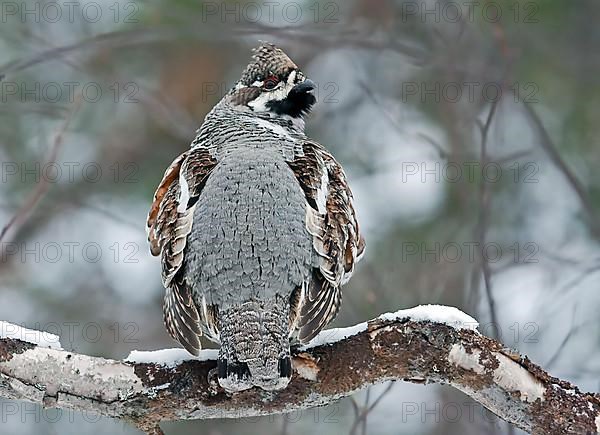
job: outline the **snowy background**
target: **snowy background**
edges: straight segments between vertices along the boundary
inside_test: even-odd
[[[162,325],[160,267],[147,248],[144,223],[154,189],[173,158],[187,148],[205,114],[236,81],[260,38],[278,43],[318,86],[319,103],[307,121],[308,134],[328,147],[345,168],[355,195],[358,214],[367,242],[367,252],[350,283],[345,286],[343,307],[333,326],[349,326],[386,312],[430,302],[456,306],[480,320],[481,331],[524,353],[553,374],[592,392],[600,389],[600,290],[600,175],[595,170],[600,162],[600,57],[597,1],[481,2],[363,0],[273,2],[100,0],[92,2],[3,2],[0,12],[0,193],[0,228],[4,227],[42,183],[45,190],[38,203],[11,227],[0,241],[0,319],[59,335],[63,348],[122,360],[132,351],[175,347]],[[328,434],[465,435],[519,433],[452,388],[397,383],[375,387],[325,408],[266,418],[166,423],[166,434],[302,434],[311,432]],[[41,409],[28,403],[0,401],[0,431],[4,434],[135,434],[125,423],[73,412]],[[364,424],[355,425],[355,409],[375,404]],[[72,121],[60,145],[54,142],[55,131],[72,115]],[[73,100],[83,99],[75,114]]]

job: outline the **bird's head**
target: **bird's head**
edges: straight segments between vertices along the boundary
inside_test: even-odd
[[[293,61],[280,49],[270,43],[264,43],[254,50],[253,60],[245,69],[240,79],[226,97],[230,104],[235,108],[242,110],[248,110],[271,117],[284,117],[299,118],[308,113],[317,100],[314,94],[316,85],[304,75]]]

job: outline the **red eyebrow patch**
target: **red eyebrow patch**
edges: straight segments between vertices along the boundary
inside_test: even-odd
[[[279,82],[279,81],[278,77],[274,75],[269,75],[263,82],[263,88],[269,90],[275,88]]]

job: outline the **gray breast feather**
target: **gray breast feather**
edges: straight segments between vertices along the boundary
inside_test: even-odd
[[[240,149],[221,160],[209,178],[198,201],[194,214],[194,224],[187,243],[184,268],[186,280],[192,288],[195,301],[200,307],[202,295],[206,298],[206,303],[217,305],[220,311],[247,301],[262,301],[274,299],[276,295],[288,298],[294,289],[309,279],[312,267],[315,262],[312,240],[305,227],[306,198],[298,182],[280,154],[256,149]]]

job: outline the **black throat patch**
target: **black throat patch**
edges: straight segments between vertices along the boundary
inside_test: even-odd
[[[284,100],[271,100],[266,103],[267,108],[278,115],[289,115],[290,117],[297,118],[307,114],[316,102],[316,97],[311,93],[307,92],[295,93],[291,92]]]

